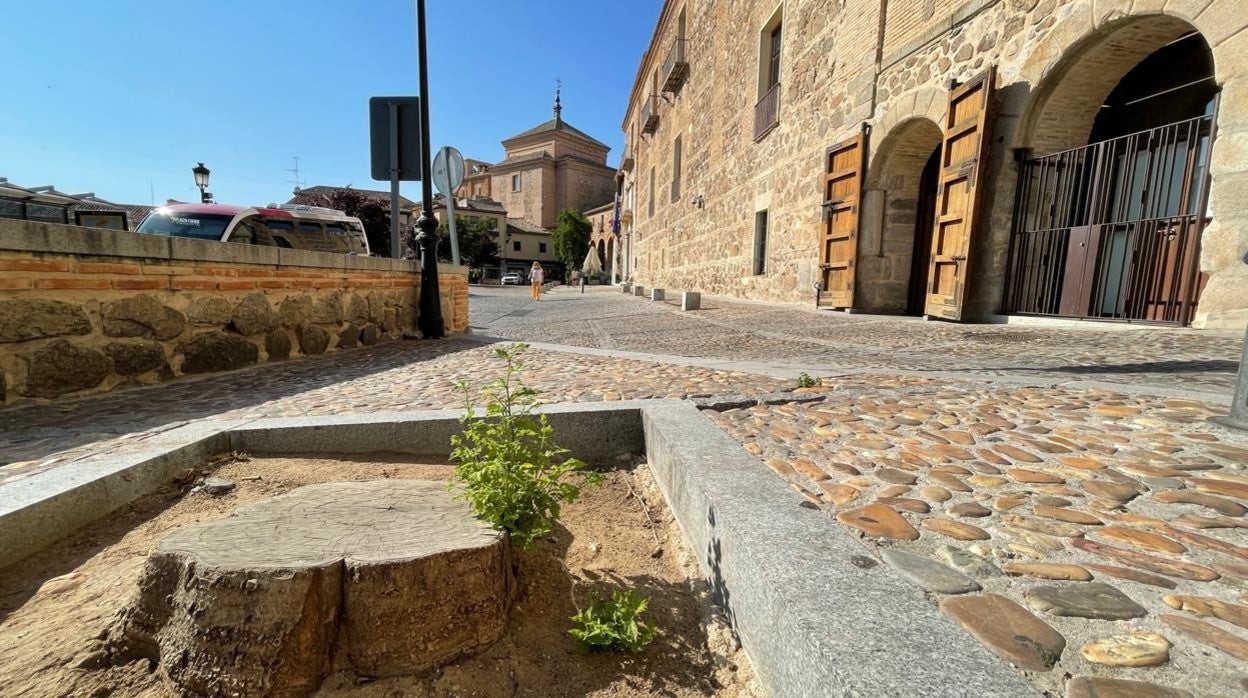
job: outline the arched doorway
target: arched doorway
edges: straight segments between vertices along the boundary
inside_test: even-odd
[[[608,275],[612,274],[616,252],[615,247],[615,236],[611,235],[607,240],[606,251],[606,256],[604,262],[604,269]]]
[[[1210,48],[1202,36],[1185,22],[1173,17],[1154,15],[1124,19],[1075,46],[1038,89],[1022,128],[1023,145],[1010,246],[1005,308],[1012,313],[1187,324],[1193,316],[1202,282],[1198,267],[1201,234],[1207,221],[1208,173],[1218,91]]]
[[[864,311],[916,315],[923,314],[933,231],[942,133],[937,124],[926,118],[913,118],[897,126],[881,142],[867,179],[867,195],[876,210],[873,218],[864,222],[864,232],[859,241],[856,305]]]

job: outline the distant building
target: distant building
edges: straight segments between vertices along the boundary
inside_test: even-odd
[[[507,222],[507,235],[500,252],[501,262],[504,272],[520,272],[527,275],[533,262],[539,262],[545,270],[547,279],[557,279],[563,277],[566,268],[555,256],[550,231],[527,219],[508,217]]]
[[[593,227],[590,240],[591,247],[596,250],[603,270],[607,275],[611,276],[615,265],[616,249],[616,236],[613,231],[614,201],[612,201],[583,213],[589,219]]]
[[[560,96],[557,91],[552,119],[504,140],[505,159],[487,167],[490,195],[503,204],[511,218],[525,219],[544,229],[554,227],[558,211],[569,207],[584,211],[612,200],[615,192],[615,170],[606,164],[609,147],[563,120]]]
[[[21,187],[0,176],[0,218],[18,219],[70,224],[120,230],[135,230],[155,207],[142,205],[119,204],[96,197],[94,193],[70,194],[58,191],[54,186]]]
[[[458,197],[476,199],[490,199],[492,189],[491,185],[490,164],[481,160],[465,159],[465,178],[456,193]]]

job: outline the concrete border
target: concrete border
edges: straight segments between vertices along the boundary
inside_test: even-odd
[[[843,529],[828,520],[826,513],[802,506],[804,500],[687,402],[668,400],[651,402],[643,411],[648,460],[691,549],[695,551],[717,602],[725,609],[764,686],[774,696],[1031,696],[1039,693],[1018,674],[940,612]]]
[[[1038,694],[1022,677],[958,627],[849,534],[803,500],[686,400],[642,400],[605,403],[562,404],[543,407],[565,447],[592,463],[644,450],[666,499],[721,606],[725,609],[765,688],[774,696],[850,695],[1025,696]],[[400,413],[260,420],[202,420],[152,436],[131,454],[91,457],[0,487],[0,567],[8,565],[167,483],[178,471],[217,454],[239,449],[258,454],[399,452],[415,455],[446,455],[462,411],[425,411]]]

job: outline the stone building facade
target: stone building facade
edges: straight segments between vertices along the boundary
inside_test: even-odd
[[[817,283],[827,306],[978,321],[997,314],[1026,314],[1241,328],[1248,319],[1248,35],[1248,5],[1232,0],[754,0],[668,0],[640,65],[623,122],[624,271],[638,284],[768,300],[809,302]]]
[[[504,205],[509,217],[525,219],[547,229],[554,227],[559,210],[570,207],[583,211],[611,200],[615,191],[615,170],[606,164],[609,147],[574,127],[563,119],[560,99],[557,94],[552,119],[503,141],[505,159],[488,168],[492,197]]]

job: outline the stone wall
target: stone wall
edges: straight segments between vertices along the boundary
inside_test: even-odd
[[[1195,28],[1211,46],[1221,98],[1212,165],[1211,209],[1215,219],[1202,238],[1201,270],[1209,275],[1193,325],[1208,327],[1242,327],[1248,316],[1248,65],[1248,7],[1238,0],[919,0],[908,2],[844,2],[840,0],[754,0],[736,3],[668,0],[640,69],[622,126],[637,160],[624,185],[637,193],[629,245],[637,264],[631,275],[639,284],[749,298],[806,303],[818,277],[822,166],[825,149],[869,127],[868,160],[859,244],[860,285],[877,281],[884,285],[861,295],[871,309],[895,310],[904,294],[907,213],[900,211],[913,197],[914,163],[931,139],[911,137],[943,122],[949,85],[996,65],[997,87],[977,236],[972,244],[967,318],[980,319],[1001,311],[1015,184],[1014,150],[1026,147],[1041,155],[1069,139],[1088,138],[1091,112],[1139,57]],[[778,10],[784,21],[778,126],[756,142],[753,116],[759,96],[760,31]],[[676,15],[686,11],[686,56],[691,68],[680,90],[658,99],[659,126],[655,134],[639,135],[639,112],[676,31]],[[754,218],[767,209],[770,222],[766,274],[752,275]],[[681,200],[670,200],[672,143],[681,134],[684,165]],[[655,171],[654,214],[649,214],[649,175]],[[702,206],[689,205],[696,194],[704,199]]]
[[[416,262],[151,236],[62,225],[0,220],[0,404],[102,392],[124,386],[156,383],[178,376],[235,369],[262,362],[284,360],[394,340],[415,329],[420,279]],[[467,269],[443,264],[439,276],[447,331],[462,332],[467,328]]]

